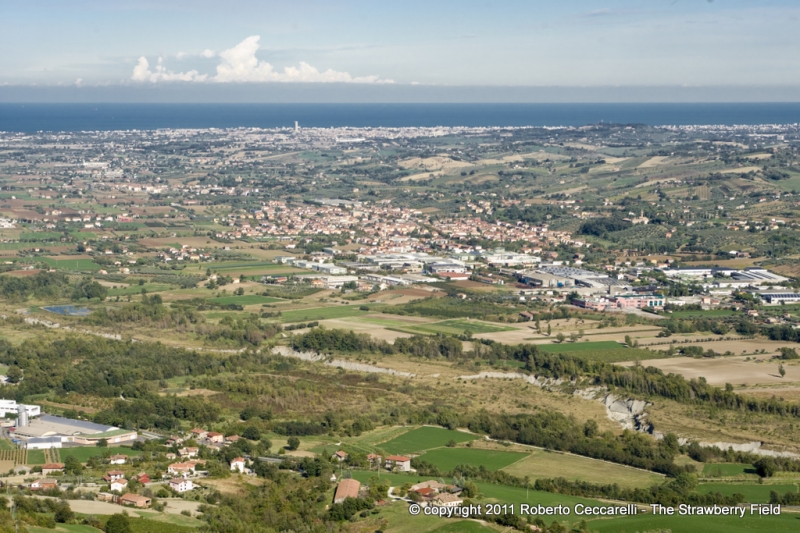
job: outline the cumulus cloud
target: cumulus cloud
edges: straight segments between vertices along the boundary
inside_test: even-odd
[[[230,83],[257,82],[299,82],[322,83],[393,83],[393,80],[383,79],[376,75],[355,77],[346,72],[330,69],[321,71],[309,64],[301,61],[298,66],[290,66],[277,71],[269,62],[257,60],[256,53],[259,48],[259,36],[250,36],[235,46],[218,54],[208,49],[202,52],[203,57],[212,58],[218,55],[221,61],[216,68],[216,76],[201,75],[195,70],[184,72],[172,72],[163,67],[160,57],[154,71],[150,69],[148,60],[141,56],[133,70],[132,80],[140,82],[184,81]]]
[[[206,81],[207,75],[201,74],[196,70],[175,73],[167,70],[162,64],[163,60],[159,58],[154,70],[151,70],[148,60],[143,56],[139,58],[137,65],[133,68],[132,80],[139,82],[149,82],[154,83],[162,81]]]

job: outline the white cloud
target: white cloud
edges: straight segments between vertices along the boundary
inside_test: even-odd
[[[199,74],[197,70],[192,70],[187,72],[179,73],[168,71],[162,64],[162,58],[158,58],[158,63],[154,70],[150,70],[149,61],[144,56],[140,57],[136,66],[134,67],[131,79],[138,82],[149,82],[154,83],[162,81],[206,81],[207,75],[203,74]]]
[[[217,75],[210,77],[205,74],[199,74],[196,70],[180,73],[170,72],[163,67],[161,57],[154,70],[150,70],[149,63],[145,57],[140,57],[137,64],[133,69],[132,80],[139,82],[184,81],[194,81],[199,82],[210,81],[222,83],[263,82],[350,83],[393,83],[393,80],[383,79],[376,75],[355,77],[346,72],[331,70],[321,71],[305,62],[300,62],[298,66],[285,67],[282,71],[276,69],[268,62],[258,60],[256,56],[260,36],[250,36],[235,46],[219,53],[221,61],[216,68]],[[215,51],[206,49],[201,55],[207,58],[216,57]]]

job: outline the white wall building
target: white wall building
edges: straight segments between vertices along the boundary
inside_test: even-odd
[[[0,399],[0,417],[5,417],[7,413],[11,413],[18,414],[18,410],[20,405],[24,406],[29,418],[41,415],[41,407],[37,405],[31,405],[19,404],[14,400]]]

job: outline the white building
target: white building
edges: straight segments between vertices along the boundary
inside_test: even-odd
[[[244,474],[246,464],[245,459],[241,457],[237,457],[231,461],[231,471],[237,471]]]
[[[194,485],[190,479],[180,478],[170,479],[169,484],[170,488],[180,493],[190,491],[194,489]]]
[[[409,457],[393,455],[386,457],[384,463],[385,467],[389,470],[395,469],[399,471],[407,472],[411,471],[411,466],[410,464],[411,460]]]
[[[0,417],[4,417],[9,413],[18,414],[19,407],[23,406],[28,416],[31,417],[39,416],[41,413],[41,407],[37,405],[31,405],[19,404],[14,400],[0,399]]]
[[[58,448],[62,448],[63,439],[59,436],[49,436],[45,437],[33,437],[24,442],[25,447],[29,450],[34,450]]]

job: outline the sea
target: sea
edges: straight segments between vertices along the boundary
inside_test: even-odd
[[[29,133],[42,131],[49,132],[222,128],[293,128],[296,120],[301,127],[327,128],[334,127],[539,127],[578,126],[603,123],[659,126],[668,125],[731,125],[800,124],[800,102],[787,103],[600,103],[440,104],[399,103],[339,104],[184,104],[120,103],[86,104],[0,103],[0,131]]]

